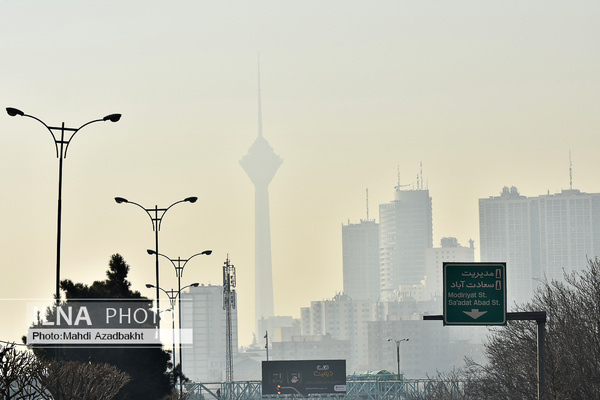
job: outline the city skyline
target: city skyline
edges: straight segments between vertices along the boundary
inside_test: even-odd
[[[597,177],[600,161],[594,151],[600,144],[598,109],[600,58],[595,45],[600,5],[592,2],[534,4],[511,1],[486,5],[466,2],[415,4],[386,1],[376,6],[351,2],[284,4],[262,1],[256,4],[203,4],[187,1],[178,5],[119,3],[81,4],[62,0],[55,3],[0,1],[0,46],[3,56],[0,85],[4,107],[16,107],[53,125],[74,126],[111,113],[122,113],[122,119],[114,125],[95,124],[80,133],[70,147],[64,170],[62,278],[88,284],[104,278],[110,256],[119,252],[131,266],[130,278],[134,289],[151,298],[155,293],[143,285],[155,282],[154,260],[145,251],[154,247],[152,227],[141,211],[113,203],[117,195],[147,206],[164,206],[193,195],[199,201],[169,210],[162,223],[160,251],[172,258],[185,257],[210,248],[214,254],[190,261],[183,283],[221,284],[221,266],[228,254],[237,271],[241,346],[250,343],[254,326],[254,188],[239,164],[256,134],[256,57],[260,50],[265,135],[284,162],[269,188],[270,199],[275,315],[295,315],[312,301],[331,297],[343,288],[341,224],[366,218],[364,192],[368,188],[373,219],[375,206],[392,201],[398,166],[404,183],[415,185],[422,161],[425,186],[432,197],[434,246],[444,237],[455,237],[464,245],[473,239],[479,255],[478,199],[498,195],[504,186],[516,186],[524,197],[555,193],[569,187],[569,150],[573,165],[573,187],[587,193],[600,193]],[[53,296],[55,269],[57,159],[48,133],[34,121],[2,114],[0,125],[5,144],[0,148],[2,229],[0,247],[3,255],[0,297],[8,300]],[[161,262],[160,283],[166,290],[177,286],[172,267]],[[19,340],[27,324],[18,329],[2,324],[0,340]],[[0,313],[1,321],[17,321],[7,304]]]

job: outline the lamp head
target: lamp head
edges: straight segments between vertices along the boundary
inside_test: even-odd
[[[120,120],[121,116],[121,114],[112,114],[105,116],[103,119],[103,121],[107,121],[116,122]]]
[[[149,255],[153,255],[157,253],[153,250],[149,249],[147,249],[147,252]]]
[[[145,286],[148,288],[154,288],[155,286],[151,284],[146,284]]]
[[[212,254],[212,250],[206,250],[204,251],[200,254],[206,255],[210,255]]]
[[[18,109],[10,107],[7,107],[6,110],[9,116],[24,116],[24,112]]]
[[[119,204],[124,203],[128,203],[128,200],[124,198],[120,197],[115,197],[114,200]]]
[[[189,197],[184,199],[184,201],[192,203],[195,203],[197,201],[198,197],[194,197],[196,196],[192,197]]]
[[[194,283],[189,286],[193,287],[198,287],[199,285],[199,283]]]

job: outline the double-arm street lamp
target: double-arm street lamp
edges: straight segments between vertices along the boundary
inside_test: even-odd
[[[54,142],[57,156],[59,160],[58,183],[58,201],[57,224],[57,240],[56,263],[56,291],[55,295],[58,306],[60,299],[60,280],[61,258],[61,231],[62,209],[62,189],[63,161],[66,157],[69,144],[75,135],[84,127],[93,123],[107,121],[116,122],[120,120],[122,114],[111,114],[99,119],[92,120],[84,124],[77,128],[71,128],[65,127],[65,123],[57,127],[48,125],[40,119],[34,116],[26,114],[22,111],[16,108],[8,107],[6,110],[9,116],[19,116],[31,118],[41,123],[50,133]],[[55,132],[61,132],[58,138]]]
[[[396,346],[396,357],[397,363],[398,379],[400,379],[400,343],[405,341],[409,341],[409,339],[408,338],[398,339],[394,339],[390,338],[386,340],[395,342]]]
[[[182,290],[181,285],[181,278],[183,274],[184,269],[187,263],[193,258],[200,255],[210,255],[212,252],[212,250],[206,250],[191,256],[186,259],[182,259],[179,256],[177,259],[173,259],[163,254],[157,252],[153,250],[148,249],[147,252],[150,256],[151,255],[161,256],[169,260],[175,269],[176,276],[178,280],[178,295],[180,295]],[[181,332],[181,299],[179,296],[178,305],[178,315],[179,337],[179,355],[181,372],[183,373],[182,360]],[[181,390],[181,379],[180,381],[180,392]],[[199,285],[190,285],[195,287]],[[172,308],[174,305],[172,302]]]
[[[153,229],[155,233],[155,251],[156,255],[155,259],[156,277],[156,302],[157,310],[160,310],[159,297],[159,259],[158,255],[159,247],[159,233],[163,217],[168,210],[177,204],[185,202],[194,203],[197,201],[198,197],[189,197],[178,201],[165,208],[159,208],[156,206],[153,208],[146,208],[139,204],[120,197],[114,197],[115,201],[119,204],[123,203],[132,204],[144,210],[150,218],[152,223]]]
[[[157,286],[150,284],[144,285],[148,288],[155,288],[165,293],[169,299],[170,304],[172,310],[175,310],[175,303],[179,300],[179,313],[180,311],[180,300],[181,291],[187,288],[192,287],[198,287],[200,283],[193,283],[182,288],[181,288],[179,284],[179,288],[176,292],[174,289],[167,291]],[[174,317],[172,321],[173,339],[173,343],[172,347],[173,355],[173,368],[177,367],[176,366],[175,349],[175,337],[174,332],[175,328]],[[180,373],[182,374],[181,343],[179,343],[180,355],[179,353],[180,361]],[[181,342],[181,314],[179,314],[179,339]],[[182,384],[182,380],[180,375],[179,379],[180,381],[180,395],[181,397]],[[148,253],[151,254],[149,249]],[[204,254],[203,252],[198,254]],[[210,254],[210,252],[206,254]]]

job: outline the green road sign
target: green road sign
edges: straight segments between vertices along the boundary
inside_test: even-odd
[[[506,263],[502,262],[496,263],[467,263],[445,262],[443,266],[444,282],[444,325],[506,325]]]

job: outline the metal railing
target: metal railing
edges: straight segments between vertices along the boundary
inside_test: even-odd
[[[464,385],[464,381],[452,380],[408,379],[370,378],[356,378],[356,376],[347,376],[347,390],[345,394],[331,394],[311,395],[304,397],[297,395],[262,395],[262,381],[246,381],[203,383],[187,383],[188,400],[251,400],[284,398],[289,399],[293,398],[311,400],[406,400],[428,398],[428,394],[439,393],[441,388],[446,393],[456,398],[460,398]]]

